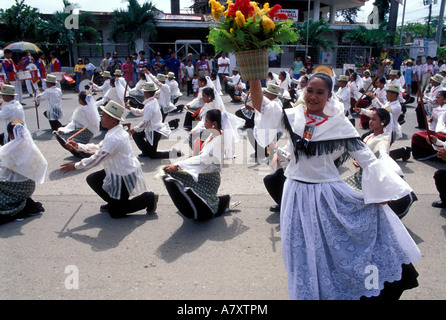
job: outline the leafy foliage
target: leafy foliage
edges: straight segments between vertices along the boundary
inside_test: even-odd
[[[336,44],[334,42],[324,37],[324,36],[333,32],[330,28],[329,24],[323,19],[317,20],[315,21],[310,19],[308,22],[308,42],[309,46],[314,47],[321,47],[325,50],[328,50]],[[299,37],[298,44],[302,45],[306,45],[307,33],[307,21],[299,23],[299,22],[294,23],[293,27],[297,30],[297,33]]]
[[[347,32],[343,37],[343,41],[354,41],[362,45],[367,46],[371,46],[375,47],[379,49],[386,47],[387,42],[390,37],[394,37],[394,33],[388,31],[386,27],[386,22],[380,24],[380,27],[376,29],[369,29],[363,26],[360,26],[356,29],[350,32]]]
[[[116,42],[119,34],[124,36],[128,40],[130,47],[135,48],[136,39],[141,38],[145,34],[151,39],[155,38],[157,33],[156,30],[156,22],[155,17],[157,13],[156,7],[150,2],[146,2],[142,5],[139,4],[137,0],[127,0],[128,4],[127,10],[119,9],[121,10],[115,10],[112,15],[112,20],[110,26],[111,30],[110,35],[112,39]]]
[[[22,41],[29,41],[31,42],[42,39],[43,22],[37,9],[24,4],[24,0],[16,0],[14,5],[7,9],[0,9],[0,19],[4,22],[1,27],[4,40],[7,42]]]

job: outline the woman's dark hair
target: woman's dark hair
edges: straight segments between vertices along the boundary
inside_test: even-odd
[[[17,122],[13,124],[14,121],[12,121],[7,124],[7,131],[8,135],[13,136],[14,136],[13,130],[14,130],[15,125],[20,124],[24,125],[22,121],[17,121]]]
[[[280,74],[282,77],[286,78],[287,77],[287,73],[285,71],[281,71]]]
[[[206,95],[211,97],[213,101],[215,98],[214,90],[213,89],[209,87],[205,87],[202,91],[202,93]]]
[[[221,120],[221,114],[220,110],[216,109],[213,109],[206,112],[206,117],[209,121],[214,122],[214,120],[217,124],[217,129],[220,130],[222,129]]]
[[[446,98],[446,90],[442,90],[438,92],[445,100]]]
[[[308,84],[314,78],[318,78],[324,81],[330,93],[332,92],[333,85],[333,81],[331,77],[327,74],[319,72],[312,75],[307,83]]]
[[[356,81],[357,79],[357,74],[358,73],[354,72],[350,74],[352,75],[350,76],[353,76],[353,81]]]
[[[87,96],[86,91],[81,91],[78,96],[79,99],[82,100],[83,104],[84,102],[86,106],[87,103],[86,98]]]
[[[379,108],[375,110],[375,111],[377,115],[380,119],[381,122],[385,121],[384,122],[386,123],[382,126],[385,127],[390,123],[391,118],[390,114],[386,109],[382,108]]]
[[[378,81],[383,84],[386,84],[387,81],[385,77],[381,77],[377,80],[375,81]]]
[[[198,81],[205,82],[203,83],[207,84],[207,80],[205,76],[200,76],[199,78],[198,76]]]

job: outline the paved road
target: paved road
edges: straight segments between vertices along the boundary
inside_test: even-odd
[[[98,211],[102,201],[86,184],[85,177],[94,170],[61,174],[58,169],[62,163],[76,160],[62,148],[51,134],[48,122],[43,116],[44,104],[39,109],[40,130],[36,125],[36,115],[32,99],[25,98],[26,119],[36,143],[47,159],[49,165],[45,183],[38,186],[33,198],[42,203],[47,211],[42,215],[0,226],[0,299],[221,299],[288,300],[285,271],[281,257],[279,215],[269,212],[269,206],[273,204],[263,185],[263,176],[271,171],[267,164],[255,164],[251,156],[253,151],[244,134],[237,147],[237,158],[223,168],[220,194],[232,194],[234,201],[241,200],[241,205],[217,219],[200,223],[185,219],[178,213],[160,180],[154,178],[160,165],[169,163],[168,160],[142,160],[143,170],[149,190],[159,192],[160,198],[157,213],[149,216],[141,212],[116,220]],[[400,164],[408,181],[419,198],[403,221],[422,251],[423,257],[416,266],[420,274],[419,287],[405,293],[401,299],[444,299],[446,295],[443,272],[446,261],[445,245],[446,211],[432,208],[430,203],[439,198],[432,179],[435,169],[446,166],[438,163],[419,162],[411,159]],[[414,104],[408,107],[407,123],[403,125],[404,138],[394,143],[395,147],[410,145],[410,137],[416,131]],[[161,140],[159,150],[167,150],[174,146],[184,148],[185,131],[178,129],[167,139]],[[77,104],[76,94],[65,91],[63,102],[66,123]],[[235,112],[241,105],[229,103],[229,97],[224,95],[228,111]],[[341,168],[344,175],[351,173],[351,164]],[[129,115],[127,120],[137,124],[139,119]],[[178,103],[186,103],[192,98],[183,96]],[[135,154],[140,152],[132,141]],[[183,117],[184,113],[167,118]],[[100,141],[101,135],[93,140]]]

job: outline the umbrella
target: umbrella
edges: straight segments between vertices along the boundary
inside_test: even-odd
[[[25,42],[21,41],[22,42],[15,42],[10,44],[2,50],[9,49],[12,51],[21,52],[28,52],[35,53],[42,52],[42,51],[38,46],[34,44],[29,42]]]

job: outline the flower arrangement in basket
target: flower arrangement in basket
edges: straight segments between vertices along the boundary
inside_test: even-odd
[[[287,14],[278,11],[283,8],[277,4],[270,8],[268,3],[264,3],[262,9],[257,2],[246,0],[227,1],[227,9],[216,0],[210,0],[209,3],[212,9],[212,14],[218,26],[211,26],[208,37],[209,43],[213,44],[216,50],[235,53],[238,65],[243,78],[246,82],[252,79],[262,79],[266,78],[268,70],[268,51],[279,53],[283,52],[280,46],[281,43],[289,43],[297,41],[298,36],[293,27],[292,28],[293,21],[289,20]]]

